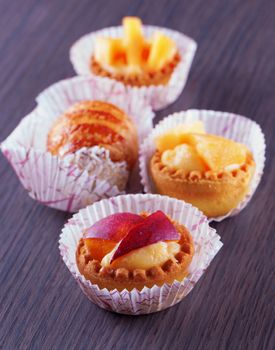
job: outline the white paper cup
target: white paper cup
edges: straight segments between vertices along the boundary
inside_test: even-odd
[[[251,199],[259,183],[262,176],[265,162],[265,137],[259,125],[255,122],[245,117],[231,113],[206,110],[197,110],[194,109],[172,114],[168,116],[158,123],[150,134],[144,141],[140,148],[139,163],[141,180],[145,193],[155,193],[157,192],[149,173],[149,163],[156,150],[154,139],[155,137],[176,126],[183,123],[201,120],[204,124],[207,133],[214,134],[245,144],[252,151],[256,167],[254,175],[250,185],[250,190],[242,202],[234,209],[227,214],[223,216],[213,218],[209,218],[209,221],[221,221],[226,218],[237,214],[244,209]]]
[[[155,111],[166,107],[178,98],[185,86],[193,59],[198,44],[192,39],[179,32],[172,30],[160,27],[143,25],[144,33],[146,37],[149,37],[157,30],[161,31],[175,41],[181,57],[180,61],[174,70],[169,82],[165,85],[142,87],[135,87],[127,86],[127,89],[132,91],[142,98],[145,98]],[[94,51],[94,43],[96,37],[110,37],[114,38],[118,37],[122,37],[123,31],[122,25],[117,27],[112,27],[93,32],[82,37],[74,43],[70,50],[70,59],[75,71],[79,75],[94,75],[90,68],[90,61]]]
[[[191,291],[210,263],[222,246],[219,236],[214,229],[209,226],[207,219],[198,209],[182,201],[164,196],[148,194],[134,194],[132,195],[124,195],[101,201],[89,206],[73,216],[64,227],[60,236],[59,247],[61,255],[65,263],[84,293],[92,302],[105,309],[119,313],[135,315],[146,314],[156,312],[167,308],[174,305],[180,301]],[[80,239],[83,235],[83,230],[106,216],[119,212],[130,212],[138,214],[145,211],[151,213],[161,209],[166,214],[179,223],[185,225],[191,233],[195,247],[195,252],[191,263],[189,267],[189,272],[186,278],[182,281],[174,281],[172,285],[165,284],[160,287],[155,285],[151,288],[145,287],[140,291],[135,289],[131,291],[125,290],[121,291],[113,290],[101,289],[87,280],[79,272],[76,261],[76,250]]]
[[[108,80],[103,81],[93,77],[77,77],[70,79],[64,80],[53,85],[40,94],[37,99],[37,107],[19,123],[16,128],[1,145],[1,150],[11,164],[23,185],[28,191],[30,196],[43,204],[65,211],[74,212],[85,206],[103,198],[107,198],[124,193],[129,174],[125,162],[112,162],[109,156],[109,151],[98,147],[83,148],[74,155],[69,155],[62,158],[53,155],[46,150],[46,142],[48,133],[55,119],[59,117],[68,107],[77,102],[85,100],[100,100],[112,103],[124,110],[132,119],[137,126],[140,143],[152,128],[153,112],[143,99],[138,99],[126,90],[122,84],[115,84]]]

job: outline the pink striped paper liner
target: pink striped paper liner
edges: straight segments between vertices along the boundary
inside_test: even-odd
[[[119,313],[135,315],[146,314],[156,312],[167,308],[174,305],[183,299],[193,288],[222,246],[219,236],[214,229],[210,227],[207,218],[196,208],[182,201],[164,196],[148,194],[135,194],[131,195],[124,195],[100,201],[81,210],[70,219],[64,227],[60,236],[59,245],[60,253],[63,260],[84,293],[92,302],[105,309]],[[117,212],[127,212],[138,213],[146,211],[150,213],[161,210],[168,215],[174,220],[186,226],[189,230],[193,238],[195,246],[195,253],[189,268],[188,276],[182,281],[174,281],[171,285],[165,284],[160,287],[155,285],[151,288],[144,287],[141,291],[135,289],[131,291],[125,290],[122,291],[102,289],[88,281],[79,271],[76,262],[76,250],[79,240],[82,236],[83,230],[102,218]]]
[[[179,112],[168,116],[158,123],[150,134],[144,141],[140,148],[139,163],[141,180],[145,193],[155,193],[156,190],[150,177],[148,169],[150,160],[155,152],[155,147],[154,138],[168,130],[180,124],[188,122],[192,122],[200,120],[204,123],[207,133],[219,135],[247,145],[252,152],[256,165],[256,170],[250,185],[250,190],[242,202],[234,209],[226,215],[208,219],[211,221],[221,221],[226,218],[237,214],[247,206],[260,182],[263,172],[265,161],[265,137],[259,125],[250,119],[236,114],[209,110],[200,110],[193,109],[185,111]]]
[[[170,37],[176,42],[181,58],[180,62],[176,67],[169,81],[166,85],[143,87],[135,87],[127,86],[127,89],[132,91],[150,104],[154,110],[159,110],[166,107],[177,99],[183,90],[185,86],[193,59],[197,48],[197,44],[194,40],[179,32],[161,27],[143,25],[145,37],[150,37],[157,29]],[[112,27],[93,32],[82,37],[73,44],[70,50],[70,59],[74,69],[78,75],[91,76],[95,76],[90,69],[90,60],[93,54],[95,38],[99,36],[102,37],[122,37],[122,26]]]
[[[100,100],[112,103],[123,109],[132,119],[138,128],[140,143],[152,128],[153,112],[143,99],[138,99],[126,90],[122,84],[117,84],[105,79],[104,84],[96,78],[90,77],[77,77],[64,80],[53,85],[40,94],[37,99],[37,107],[19,123],[16,128],[1,145],[1,150],[9,161],[23,185],[31,197],[43,204],[65,211],[74,212],[85,206],[103,198],[107,198],[124,193],[129,174],[125,162],[112,162],[109,156],[109,151],[97,146],[79,150],[75,156],[71,155],[61,158],[53,155],[46,150],[47,135],[55,119],[61,115],[68,107],[77,102],[85,100]],[[87,167],[78,159],[85,157],[89,161]]]

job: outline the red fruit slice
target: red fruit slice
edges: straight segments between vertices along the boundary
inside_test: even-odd
[[[140,216],[135,214],[129,213],[118,213],[109,216],[100,220],[93,225],[85,231],[84,236],[84,240],[86,247],[93,259],[101,261],[106,254],[113,250],[115,246],[124,236],[128,234],[129,230],[135,225],[145,219]]]
[[[148,245],[163,241],[180,240],[180,235],[172,223],[162,211],[156,211],[156,212],[145,218],[141,223],[137,224],[129,231],[128,235],[123,238],[113,256],[111,262],[120,257],[128,253],[133,250],[144,247]]]
[[[129,230],[135,225],[145,220],[139,215],[125,212],[126,213],[117,213],[109,216],[98,221],[93,225],[87,229],[84,235],[85,238],[95,238],[114,241],[119,242],[124,236],[128,234]]]

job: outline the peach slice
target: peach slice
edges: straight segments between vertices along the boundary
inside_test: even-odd
[[[153,36],[152,44],[147,64],[149,69],[154,71],[162,68],[166,62],[171,61],[173,57],[176,53],[176,45],[174,41],[165,35],[158,31],[156,31]]]
[[[112,257],[110,263],[112,263],[116,259],[136,249],[144,247],[158,242],[180,240],[180,235],[174,226],[165,214],[161,211],[156,211],[156,212],[143,219],[141,223],[135,225],[129,232],[122,240],[119,244]]]
[[[87,229],[84,234],[85,238],[96,238],[110,240],[118,242],[128,233],[130,228],[136,224],[141,223],[144,219],[139,215],[131,213],[123,212],[125,213],[119,213],[113,214],[96,222],[96,223]]]
[[[240,165],[245,163],[248,149],[245,145],[241,144],[225,138],[215,135],[188,134],[185,138],[185,142],[194,146],[200,156],[211,170],[215,171],[219,171],[224,170],[226,166],[233,165]]]
[[[204,126],[202,122],[200,121],[195,121],[197,122],[190,123],[180,124],[173,128],[167,131],[163,134],[159,135],[155,138],[155,141],[156,147],[161,153],[169,149],[173,149],[177,146],[184,143],[185,138],[185,134],[190,133],[199,133],[204,134],[205,132]]]

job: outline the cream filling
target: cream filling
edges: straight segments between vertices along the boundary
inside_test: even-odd
[[[230,172],[238,169],[243,165],[241,164],[231,164],[227,166],[223,169],[226,171],[229,171]]]
[[[160,266],[180,251],[180,245],[175,242],[159,242],[132,251],[125,255],[115,260],[111,265],[115,267],[126,268],[130,270],[137,269],[148,269],[154,266]],[[112,257],[116,250],[118,245],[114,249],[103,258],[100,264],[105,267],[110,266],[110,262]]]

